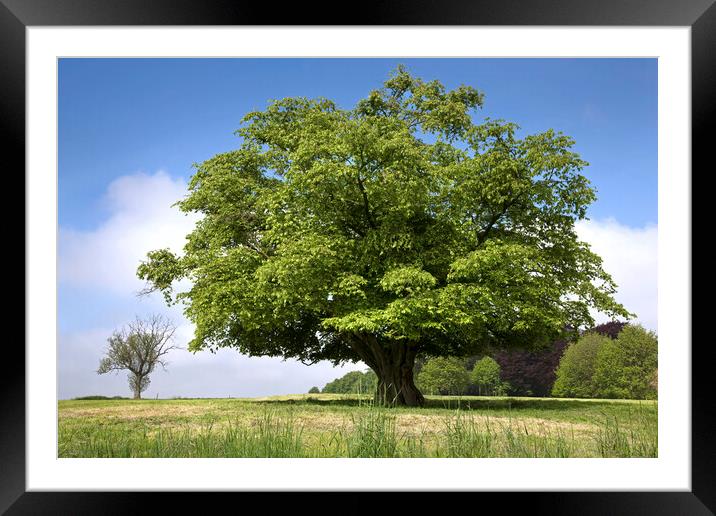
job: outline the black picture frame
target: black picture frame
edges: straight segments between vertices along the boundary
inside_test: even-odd
[[[0,122],[5,162],[15,163],[14,170],[25,170],[25,30],[27,26],[186,25],[407,25],[691,26],[692,41],[692,181],[697,169],[704,175],[712,171],[711,142],[707,130],[716,116],[716,4],[711,0],[447,0],[440,2],[425,0],[364,1],[340,15],[335,3],[287,3],[279,8],[273,3],[224,0],[126,0],[121,2],[104,0],[0,0]],[[524,507],[532,513],[567,514],[712,514],[716,507],[716,450],[711,433],[715,405],[711,397],[709,344],[693,341],[692,350],[692,492],[558,492],[480,493],[479,504],[485,509],[487,500],[498,503],[501,511]],[[25,351],[6,342],[4,361],[13,367],[0,375],[2,426],[0,430],[0,510],[12,514],[131,514],[151,511],[148,498],[157,498],[165,512],[173,507],[185,507],[188,493],[153,493],[25,492]],[[342,513],[372,507],[364,492],[347,495],[363,502],[362,506],[343,499],[333,501],[336,492],[322,499],[321,505],[331,511],[340,503]],[[256,497],[269,498],[274,505],[277,494],[211,493],[222,498],[241,496],[242,506]],[[403,511],[422,505],[423,496],[417,493],[401,501]],[[302,498],[308,493],[296,493],[294,497]]]

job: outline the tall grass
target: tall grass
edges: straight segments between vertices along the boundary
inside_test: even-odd
[[[603,457],[658,457],[658,430],[651,413],[644,406],[638,406],[636,410],[630,412],[625,424],[625,420],[621,421],[614,416],[605,414],[600,422],[595,439],[599,455]]]
[[[369,407],[367,411],[357,416],[351,415],[353,429],[344,436],[348,457],[394,457],[399,456],[399,447],[401,439],[396,432],[396,420],[395,416],[387,413],[386,409],[374,405]]]
[[[457,411],[456,417],[446,420],[444,439],[438,444],[437,455],[447,457],[471,457],[476,458],[499,457],[564,457],[575,456],[578,445],[573,433],[567,435],[560,429],[555,430],[541,429],[539,434],[530,431],[526,425],[511,421],[506,425],[490,422],[489,418],[482,423],[469,416]]]
[[[291,418],[278,418],[275,412],[267,410],[248,428],[230,421],[222,428],[214,429],[214,422],[209,422],[198,428],[187,427],[178,429],[152,429],[146,425],[137,431],[129,432],[125,429],[104,425],[97,426],[90,432],[83,431],[81,436],[75,431],[66,432],[60,431],[60,456],[95,457],[237,457],[250,458],[273,457],[302,457],[304,452],[301,427],[294,424]]]
[[[476,423],[474,419],[466,417],[462,412],[458,410],[454,418],[447,418],[445,422],[445,431],[444,448],[439,449],[438,453],[442,454],[446,457],[488,457],[492,456],[493,448],[493,435],[488,422],[485,428],[480,428]]]
[[[59,457],[292,457],[299,458],[322,457],[470,457],[656,457],[658,452],[657,427],[654,409],[638,408],[624,417],[605,414],[594,425],[575,433],[573,426],[526,423],[518,418],[483,417],[458,408],[436,420],[443,426],[426,430],[411,428],[401,431],[398,415],[416,413],[405,409],[390,409],[368,402],[360,405],[340,427],[328,432],[306,434],[304,426],[296,419],[294,410],[281,410],[267,406],[250,418],[227,420],[210,419],[194,425],[188,423],[167,428],[160,425],[119,423],[103,420],[77,426],[60,423],[58,449]]]

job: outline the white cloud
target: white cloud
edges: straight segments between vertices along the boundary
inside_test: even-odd
[[[163,171],[151,175],[140,173],[118,178],[109,185],[104,201],[110,213],[109,218],[93,231],[78,231],[67,228],[59,228],[59,280],[61,284],[107,290],[119,294],[132,294],[143,288],[143,282],[136,277],[136,270],[148,251],[167,247],[178,253],[183,249],[185,237],[191,230],[198,219],[197,215],[184,213],[171,205],[186,196],[186,183],[180,179],[173,179]]]
[[[580,239],[589,243],[595,253],[602,257],[604,269],[611,275],[618,287],[616,298],[629,311],[636,314],[637,318],[633,322],[639,323],[652,330],[657,331],[657,262],[658,250],[657,245],[658,227],[653,225],[637,228],[623,225],[612,218],[602,220],[578,221],[576,228]],[[602,322],[608,319],[603,316],[596,316],[597,322]]]

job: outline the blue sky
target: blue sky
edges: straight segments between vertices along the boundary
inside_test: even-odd
[[[518,123],[526,134],[553,128],[576,139],[575,150],[591,164],[584,172],[597,189],[598,199],[588,213],[594,224],[583,226],[584,236],[608,254],[620,242],[642,245],[626,254],[605,257],[624,277],[624,287],[642,291],[621,294],[637,298],[656,276],[633,287],[625,263],[642,270],[656,236],[657,212],[657,59],[61,59],[59,63],[59,263],[60,397],[107,389],[116,394],[126,390],[124,381],[97,379],[90,365],[85,373],[76,367],[92,349],[92,361],[98,361],[103,345],[102,334],[147,311],[166,311],[158,300],[138,300],[131,280],[119,281],[137,266],[122,251],[137,242],[143,232],[180,235],[191,223],[180,219],[167,206],[180,197],[195,163],[236,147],[240,118],[251,110],[263,109],[269,100],[288,96],[329,97],[346,109],[382,83],[399,62],[425,80],[439,79],[449,88],[466,83],[485,93],[484,108],[475,113],[475,118],[502,118]],[[293,380],[280,370],[286,363],[277,362],[266,369],[281,378],[253,394],[279,394],[290,388],[301,389],[295,377],[304,378],[309,387],[338,375],[329,367],[290,369]],[[646,307],[639,316],[655,329],[655,294],[652,315]],[[145,206],[160,199],[163,211]],[[202,358],[203,368],[219,367]]]

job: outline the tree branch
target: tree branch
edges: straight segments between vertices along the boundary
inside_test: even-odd
[[[360,173],[357,174],[358,185],[362,195],[365,214],[369,225],[372,229],[376,229],[376,224],[374,219],[371,213],[368,199],[364,184],[360,176]]]
[[[503,203],[503,207],[501,211],[493,215],[488,222],[485,228],[478,234],[477,243],[478,246],[482,244],[488,237],[490,232],[496,224],[518,200],[521,195],[520,193],[511,200],[511,201]]]

